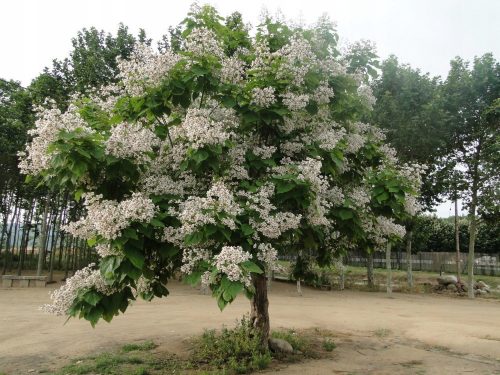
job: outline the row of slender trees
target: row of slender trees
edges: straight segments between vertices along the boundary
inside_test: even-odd
[[[380,63],[372,43],[354,43],[346,55],[346,63],[351,72],[361,71],[368,73],[369,83],[377,100],[372,112],[366,120],[386,130],[388,140],[397,151],[401,161],[425,164],[427,168],[421,199],[424,212],[443,199],[462,199],[468,208],[468,251],[473,260],[479,220],[486,223],[491,232],[499,234],[499,159],[500,65],[490,53],[476,58],[470,63],[458,57],[452,61],[449,74],[445,79],[431,76],[400,62],[394,55]],[[0,255],[2,274],[34,267],[40,274],[45,267],[51,276],[54,268],[64,269],[66,273],[92,261],[92,248],[61,230],[65,223],[81,214],[82,208],[65,191],[50,191],[37,181],[27,181],[19,174],[17,153],[22,150],[35,121],[34,108],[46,104],[47,97],[56,102],[61,109],[65,109],[74,93],[83,93],[90,87],[96,87],[115,82],[117,70],[116,57],[128,58],[136,42],[151,43],[142,29],[137,37],[133,35],[121,24],[115,36],[92,28],[82,30],[73,40],[73,48],[68,59],[54,61],[51,68],[46,68],[27,88],[14,81],[0,80],[0,216],[1,220]],[[158,45],[160,49],[179,48],[179,28],[171,29]],[[411,253],[411,243],[417,221],[411,220],[407,222],[406,250]],[[227,19],[237,27],[241,27],[237,13]]]

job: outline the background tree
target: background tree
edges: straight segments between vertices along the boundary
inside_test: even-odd
[[[457,58],[451,62],[451,69],[443,86],[444,106],[447,116],[447,125],[452,131],[452,150],[447,156],[448,162],[452,165],[463,182],[456,184],[462,188],[460,192],[469,211],[468,282],[468,293],[470,298],[474,298],[474,279],[473,274],[475,245],[478,226],[478,221],[477,217],[478,209],[483,212],[494,211],[498,209],[498,188],[500,180],[499,139],[498,131],[500,122],[498,102],[500,95],[500,65],[490,53],[474,59],[472,66],[461,58]]]
[[[391,56],[381,65],[381,76],[372,83],[374,95],[377,99],[371,114],[371,121],[386,131],[387,141],[397,150],[398,156],[402,161],[422,164],[428,168],[423,176],[423,183],[419,200],[425,209],[430,209],[432,205],[439,201],[439,194],[443,193],[444,185],[442,168],[438,161],[446,151],[449,138],[449,133],[445,125],[440,94],[440,82],[438,78],[432,78],[427,74],[423,74],[407,65],[401,65],[395,56]],[[408,277],[408,285],[413,287],[412,267],[411,256],[414,219],[410,216],[406,221],[406,246]]]

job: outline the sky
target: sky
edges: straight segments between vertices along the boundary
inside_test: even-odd
[[[243,1],[210,0],[198,2],[213,4],[223,16],[237,10],[243,14],[245,20],[254,26],[258,24],[260,14],[265,8],[272,14],[279,10],[288,19],[311,24],[325,12],[337,25],[342,44],[362,39],[369,39],[376,43],[380,57],[385,58],[391,54],[398,56],[399,60],[434,76],[438,75],[445,77],[449,68],[449,61],[458,55],[468,60],[491,51],[498,60],[500,53],[500,0],[291,0]],[[0,78],[18,80],[25,86],[56,58],[62,59],[67,56],[71,48],[71,39],[80,29],[93,26],[114,33],[121,21],[134,33],[143,27],[149,36],[156,40],[168,31],[168,27],[177,25],[185,16],[193,1],[143,0],[7,0],[0,2],[0,13],[2,17],[0,24]],[[446,203],[438,208],[438,216],[449,216],[452,203]]]

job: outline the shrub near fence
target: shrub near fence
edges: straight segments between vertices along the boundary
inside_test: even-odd
[[[456,252],[420,252],[416,254],[412,254],[412,266],[413,270],[418,271],[441,272],[452,273],[456,272]],[[477,253],[475,257],[474,274],[481,275],[500,276],[500,255],[483,254]],[[367,258],[365,253],[349,253],[345,260],[345,264],[352,266],[358,266],[363,267],[367,265]],[[391,259],[392,268],[399,269],[406,269],[406,254],[397,252],[392,254]],[[386,268],[385,254],[377,251],[374,255],[374,268]],[[466,275],[467,267],[467,253],[460,253],[460,261],[462,273]]]

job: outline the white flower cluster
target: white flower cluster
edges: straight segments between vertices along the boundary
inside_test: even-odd
[[[241,270],[240,264],[251,259],[252,257],[250,253],[243,250],[242,246],[223,246],[219,254],[215,255],[213,263],[216,269],[222,273],[226,274],[230,281],[239,281],[243,283],[247,286],[249,286],[251,282],[249,275]]]
[[[313,225],[320,226],[328,226],[330,223],[326,216],[327,210],[333,205],[328,199],[329,183],[327,178],[321,174],[322,161],[308,158],[301,162],[298,166],[299,173],[298,178],[310,182],[312,191],[315,193],[315,198],[308,211],[307,220]]]
[[[119,77],[129,95],[138,96],[142,95],[147,87],[156,86],[163,80],[168,73],[180,59],[180,57],[168,50],[161,54],[155,53],[151,47],[143,43],[137,43],[131,55],[127,59],[117,58],[119,72],[118,79]]]
[[[41,309],[46,312],[58,315],[66,315],[69,309],[75,301],[79,291],[85,288],[94,289],[104,294],[109,295],[115,290],[107,285],[101,275],[99,270],[94,270],[91,268],[93,264],[90,265],[80,270],[76,271],[74,275],[66,280],[65,284],[58,289],[54,290],[50,295],[52,303],[43,305]]]
[[[276,102],[275,91],[274,87],[269,87],[261,88],[257,87],[252,89],[252,103],[258,106],[265,108],[269,107]]]
[[[309,96],[305,94],[296,94],[292,92],[288,92],[284,94],[283,95],[283,104],[285,104],[290,111],[299,111],[304,109],[307,105],[309,101]]]
[[[423,208],[421,204],[419,203],[415,197],[406,195],[404,205],[405,208],[405,212],[412,216],[414,216],[418,214],[422,209]]]
[[[106,153],[121,158],[131,158],[136,159],[140,164],[151,158],[146,155],[154,150],[152,148],[159,146],[160,140],[150,129],[140,124],[120,123],[112,128],[110,137],[105,142],[106,150],[105,148]]]
[[[282,267],[278,264],[278,252],[271,244],[267,243],[260,243],[258,244],[254,244],[253,248],[257,250],[257,258],[266,265],[267,269],[273,271],[282,271]]]
[[[370,197],[369,195],[362,186],[359,186],[354,189],[348,194],[349,199],[353,202],[356,207],[360,209],[364,209],[366,205],[370,202]]]
[[[365,142],[365,138],[363,135],[355,133],[350,133],[345,135],[345,140],[347,145],[345,151],[347,153],[353,154],[357,152],[364,146]]]
[[[334,127],[330,124],[323,124],[316,125],[313,131],[312,137],[315,142],[317,142],[319,147],[324,150],[329,151],[334,149],[340,140],[342,140],[345,136],[346,132],[344,128],[340,128]]]
[[[282,234],[290,230],[296,229],[299,227],[302,215],[298,214],[298,215],[288,212],[278,212],[271,214],[268,213],[266,216],[260,218],[264,220],[262,222],[253,224],[253,227],[264,236],[271,239],[275,239],[279,238]]]
[[[334,92],[332,88],[328,86],[328,82],[324,81],[325,82],[321,82],[321,83],[311,96],[311,99],[317,102],[318,105],[328,104],[334,96]]]
[[[394,236],[399,238],[403,238],[406,232],[405,228],[401,225],[395,223],[392,219],[382,216],[378,216],[376,219],[375,231],[379,232],[383,236],[386,238]]]
[[[163,165],[163,171],[165,174],[151,174],[142,176],[140,183],[141,187],[141,190],[148,194],[161,195],[171,195],[182,196],[186,194],[196,186],[196,179],[189,173],[185,172],[181,173],[179,177],[174,180],[170,174],[166,174],[169,172]],[[150,168],[149,172],[151,172]]]
[[[298,37],[294,37],[291,41],[275,53],[275,55],[281,57],[282,62],[280,69],[277,73],[277,78],[289,78],[292,80],[292,84],[296,86],[301,86],[304,82],[304,78],[309,71],[317,62],[316,57],[312,51],[310,43],[303,38]]]
[[[278,149],[274,146],[259,146],[255,145],[252,149],[253,154],[261,158],[262,159],[267,159],[271,158],[276,151]]]
[[[102,258],[113,255],[120,255],[120,251],[116,248],[112,248],[110,244],[97,244],[95,247],[97,254]]]
[[[49,162],[54,155],[54,152],[50,153],[48,151],[50,145],[58,139],[61,131],[73,132],[78,130],[81,137],[85,137],[94,132],[81,117],[75,105],[70,105],[66,112],[62,113],[52,102],[52,108],[37,108],[37,114],[38,118],[35,124],[35,128],[27,131],[33,138],[32,142],[26,146],[26,152],[19,152],[20,160],[19,167],[22,173],[27,174],[38,174],[49,167]]]
[[[208,262],[210,259],[211,253],[209,250],[200,248],[187,248],[183,250],[183,255],[182,260],[183,264],[180,271],[186,274],[191,274],[194,270],[199,262],[203,260]]]
[[[233,193],[220,181],[216,181],[207,192],[206,197],[200,197],[190,196],[185,201],[180,204],[180,210],[178,217],[182,224],[181,230],[184,235],[195,232],[197,228],[207,224],[216,224],[219,216],[223,215],[224,217],[220,222],[232,230],[236,229],[235,217],[243,211],[235,200]]]
[[[239,84],[243,79],[245,75],[245,65],[243,61],[236,56],[233,56],[222,59],[222,66],[219,75],[220,78],[223,83],[234,84]]]
[[[250,219],[250,225],[258,232],[253,236],[257,241],[259,238],[259,233],[264,236],[271,239],[277,239],[285,232],[299,227],[302,216],[287,212],[276,211],[276,207],[272,204],[270,199],[274,193],[275,189],[274,185],[270,184],[265,184],[255,193],[251,193],[244,191],[239,191],[238,196],[242,198],[246,198],[246,210],[255,212],[258,216],[258,220],[254,219]]]
[[[280,148],[280,149],[283,154],[284,155],[288,157],[293,157],[293,156],[302,152],[304,148],[304,142],[296,141],[285,141],[281,143]]]
[[[215,119],[211,118],[212,114],[210,109],[204,109],[190,108],[187,113],[182,125],[185,135],[193,149],[201,148],[206,145],[213,145],[222,144],[233,136],[233,134],[229,129],[230,127],[235,125],[233,116],[228,112],[224,117]]]
[[[196,28],[187,36],[185,46],[185,50],[190,53],[197,57],[202,57],[208,55],[214,55],[221,59],[225,56],[224,52],[219,42],[217,37],[213,31],[203,27],[201,28]]]
[[[361,84],[358,88],[357,91],[358,95],[359,95],[363,102],[368,108],[372,109],[373,107],[376,103],[376,99],[374,95],[370,86],[365,84]]]
[[[153,292],[152,285],[153,280],[148,279],[141,275],[137,281],[136,284],[135,295],[136,297],[141,294],[147,294]]]
[[[118,202],[110,200],[102,200],[102,196],[91,193],[87,193],[84,197],[87,216],[74,223],[72,223],[62,228],[76,237],[88,238],[96,234],[100,235],[107,240],[112,240],[118,237],[123,229],[129,226],[130,223],[135,221],[142,222],[148,222],[154,217],[156,210],[154,203],[148,198],[141,193],[133,193],[131,198]]]

